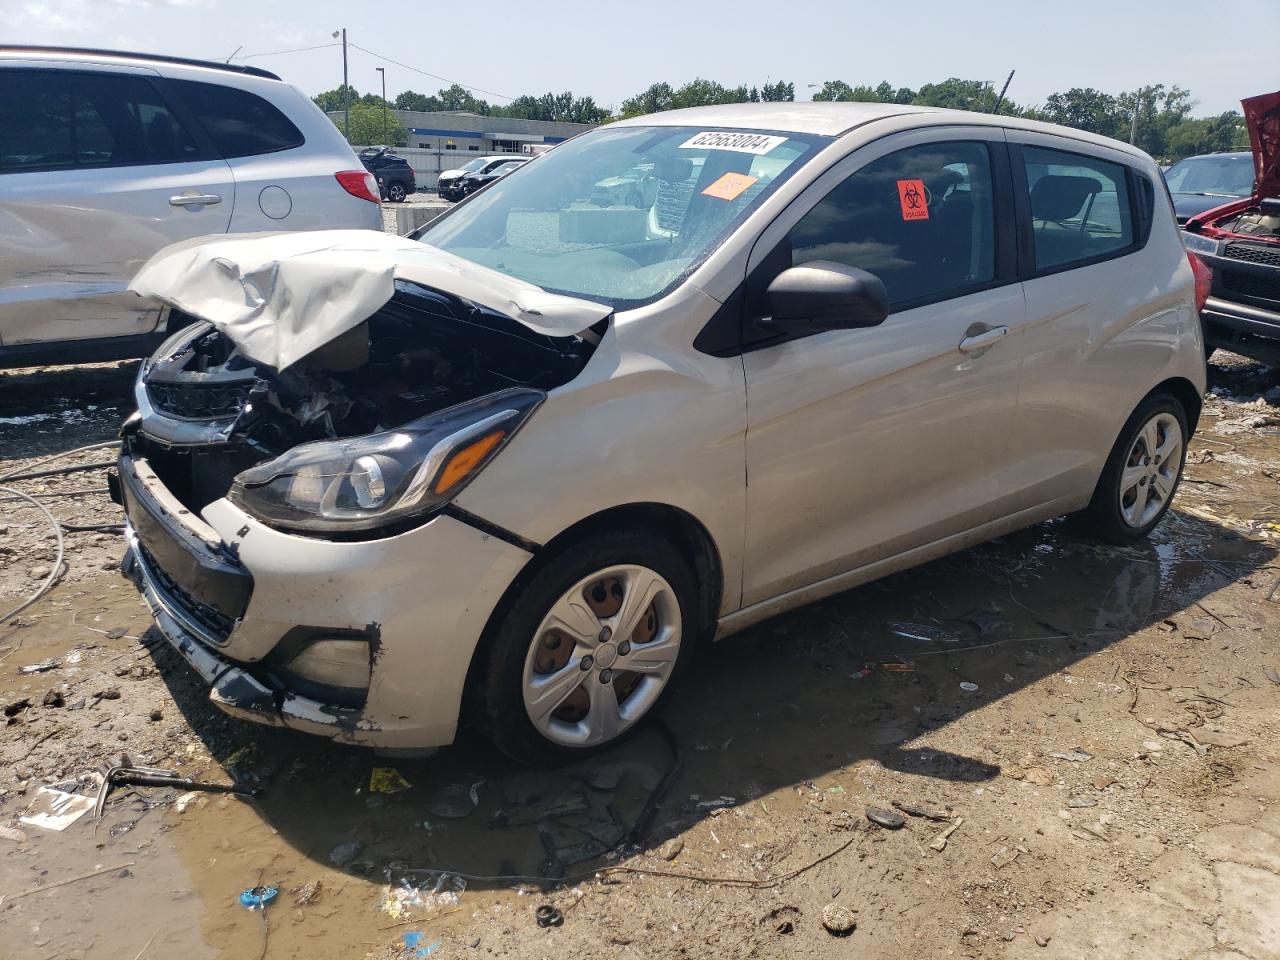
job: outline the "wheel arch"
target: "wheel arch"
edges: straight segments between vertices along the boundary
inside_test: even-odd
[[[1189,435],[1194,435],[1203,406],[1203,400],[1198,390],[1192,382],[1183,377],[1176,376],[1164,380],[1151,390],[1147,396],[1159,392],[1165,392],[1171,394],[1182,406],[1186,415]]]
[[[689,512],[669,504],[654,502],[641,502],[613,506],[577,521],[541,546],[508,587],[490,615],[472,654],[465,686],[463,717],[467,713],[465,702],[474,692],[484,657],[483,651],[496,625],[505,617],[516,597],[534,575],[551,559],[581,541],[597,533],[624,528],[656,532],[669,539],[691,562],[700,591],[698,642],[709,641],[714,634],[724,596],[723,572],[719,550],[707,528]]]

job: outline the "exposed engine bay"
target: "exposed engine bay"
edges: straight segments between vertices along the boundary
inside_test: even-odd
[[[372,316],[280,372],[247,359],[226,336],[204,323],[167,355],[158,354],[143,367],[139,385],[140,408],[145,411],[132,440],[178,499],[195,512],[227,493],[236,474],[306,442],[362,436],[388,430],[464,402],[512,387],[529,387],[545,391],[568,382],[582,370],[604,330],[607,320],[575,336],[559,337],[540,334],[498,312],[416,284],[398,281],[392,299]]]
[[[1272,242],[1280,244],[1280,199],[1264,199],[1260,204],[1229,215],[1212,223],[1213,228],[1224,233]]]

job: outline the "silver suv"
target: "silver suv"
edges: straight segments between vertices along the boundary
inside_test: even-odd
[[[255,68],[106,51],[0,46],[0,286],[0,367],[143,356],[188,317],[170,316],[126,290],[131,277],[150,256],[171,243],[211,234],[345,227],[381,230],[378,188],[335,127],[306,96],[271,73]]]

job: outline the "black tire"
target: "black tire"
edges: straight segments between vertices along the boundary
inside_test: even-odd
[[[1183,474],[1189,434],[1186,413],[1181,403],[1172,394],[1157,392],[1145,398],[1125,423],[1106,462],[1089,506],[1077,516],[1078,525],[1084,533],[1106,542],[1121,545],[1132,543],[1147,536],[1161,520],[1171,504]],[[1182,437],[1178,465],[1171,492],[1154,515],[1141,525],[1135,526],[1126,520],[1123,513],[1121,475],[1140,432],[1154,418],[1162,414],[1169,414],[1177,421]]]
[[[516,586],[494,614],[479,647],[464,706],[464,723],[517,763],[532,766],[544,766],[576,761],[621,743],[651,721],[680,677],[702,638],[697,580],[690,564],[673,544],[662,538],[640,530],[626,529],[594,535],[558,550],[554,556],[538,562],[537,570]],[[638,564],[659,573],[671,587],[679,607],[681,623],[680,649],[667,683],[645,714],[611,741],[591,746],[573,747],[554,742],[536,728],[525,707],[523,693],[525,661],[539,625],[555,603],[580,580],[616,564]]]
[[[402,182],[394,181],[387,186],[387,193],[388,199],[392,202],[401,203],[405,201],[407,194],[406,188]]]

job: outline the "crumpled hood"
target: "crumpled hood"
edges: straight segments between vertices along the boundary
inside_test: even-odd
[[[1254,195],[1257,199],[1280,196],[1280,91],[1241,100],[1243,113],[1248,129],[1254,161],[1255,171]]]
[[[607,305],[556,294],[416,241],[367,230],[334,230],[307,232],[248,234],[233,238],[209,237],[173,244],[153,256],[134,277],[129,289],[145,298],[157,300],[210,323],[232,341],[249,359],[282,370],[367,319],[391,299],[396,279],[413,282],[469,300],[511,317],[538,333],[562,337],[579,333],[613,312]]]

